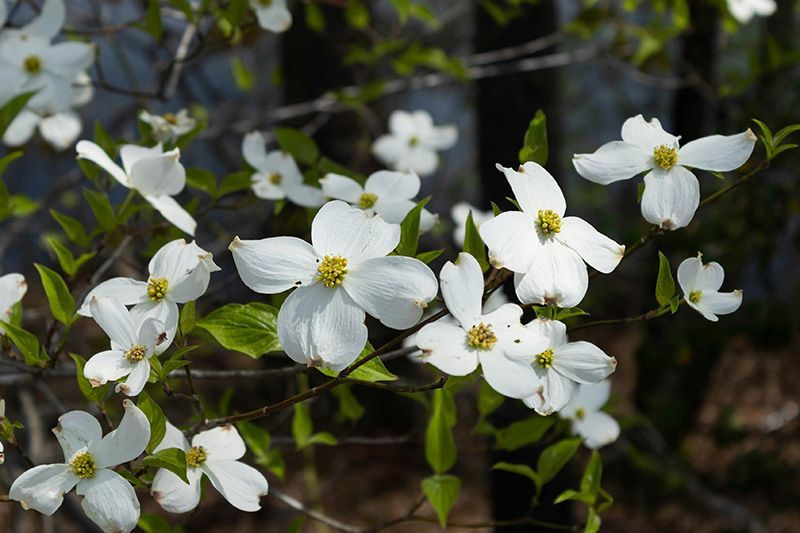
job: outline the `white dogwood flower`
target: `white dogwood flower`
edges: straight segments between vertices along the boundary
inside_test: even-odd
[[[289,153],[278,150],[267,153],[266,148],[266,140],[260,132],[252,132],[243,137],[242,150],[245,159],[256,171],[251,178],[253,191],[257,197],[270,200],[280,200],[285,198],[294,203],[306,207],[320,207],[324,202],[324,196],[320,189],[304,184],[303,176],[294,159]]]
[[[181,151],[177,148],[164,152],[161,143],[151,148],[134,145],[124,145],[119,149],[122,166],[117,165],[98,145],[90,141],[82,140],[76,146],[79,159],[86,159],[97,164],[124,186],[137,191],[158,211],[171,223],[189,235],[194,235],[196,224],[194,218],[171,197],[182,192],[186,182],[186,172],[179,160]]]
[[[163,143],[174,143],[178,138],[194,129],[197,123],[196,119],[190,116],[185,108],[176,113],[166,113],[162,115],[152,114],[146,110],[139,111],[139,119],[150,126],[153,136],[156,141]]]
[[[747,23],[755,16],[767,17],[773,14],[776,10],[777,6],[774,0],[727,0],[727,6],[730,13],[737,21],[743,24]]]
[[[493,211],[482,211],[465,202],[459,202],[452,207],[451,212],[451,217],[455,225],[453,236],[454,241],[458,244],[463,244],[465,239],[466,231],[466,224],[470,211],[472,214],[473,222],[478,229],[485,222],[495,217]]]
[[[159,469],[154,477],[151,489],[151,493],[156,502],[165,510],[172,513],[186,513],[196,508],[199,503],[201,495],[201,479],[203,475],[208,477],[215,489],[232,505],[238,509],[247,512],[254,512],[261,509],[259,499],[268,493],[268,484],[264,475],[254,468],[239,461],[246,452],[245,444],[237,431],[232,425],[228,425],[201,432],[194,436],[190,445],[181,431],[171,424],[167,423],[165,436],[154,452],[169,448],[179,448],[186,453],[188,485],[172,472],[166,469]]]
[[[610,397],[611,387],[610,381],[605,380],[599,383],[579,385],[571,401],[558,413],[560,417],[571,421],[572,431],[581,437],[585,446],[590,449],[596,449],[616,441],[620,433],[620,426],[614,418],[601,410]]]
[[[142,454],[150,438],[150,425],[144,413],[129,400],[124,400],[125,413],[117,429],[103,437],[99,422],[91,415],[82,411],[72,411],[60,416],[58,425],[53,430],[61,446],[65,459],[64,463],[41,465],[28,470],[15,480],[9,491],[9,499],[20,502],[24,509],[33,509],[49,517],[59,508],[66,493],[75,488],[78,495],[83,497],[81,505],[86,515],[106,533],[126,533],[135,529],[140,513],[140,506],[134,489],[123,477],[113,471],[114,467],[136,459]]]
[[[533,394],[538,384],[537,374],[531,365],[532,356],[548,347],[548,339],[521,324],[522,309],[517,304],[506,304],[491,313],[486,313],[482,308],[484,281],[481,269],[476,259],[470,254],[460,252],[457,263],[448,262],[440,272],[441,289],[445,304],[454,319],[443,319],[424,326],[417,334],[417,345],[422,351],[422,360],[451,375],[462,376],[470,374],[480,365],[486,382],[499,393],[512,398],[522,398]]]
[[[151,366],[149,359],[156,354],[156,347],[160,345],[161,351],[167,350],[165,325],[156,319],[139,316],[135,319],[123,304],[112,298],[94,297],[89,304],[93,318],[110,339],[111,349],[96,354],[87,361],[83,371],[85,376],[94,387],[102,386],[109,381],[117,381],[127,376],[125,383],[118,383],[114,391],[122,392],[128,396],[137,396],[143,389],[149,379]]]
[[[394,170],[415,172],[420,176],[426,176],[432,174],[438,166],[439,162],[437,152],[448,149],[455,145],[457,138],[457,128],[451,125],[441,126],[435,126],[430,114],[425,111],[418,110],[410,113],[402,110],[396,110],[389,117],[389,133],[379,137],[372,145],[372,151],[376,158]]]
[[[210,273],[221,270],[213,261],[213,255],[199,247],[194,241],[188,242],[182,239],[177,239],[168,243],[158,250],[148,265],[149,277],[146,282],[123,277],[113,278],[100,284],[89,292],[77,314],[92,318],[91,302],[93,298],[111,298],[123,305],[134,305],[131,311],[134,322],[139,322],[148,317],[156,318],[165,325],[167,336],[163,344],[156,349],[156,353],[162,353],[171,343],[177,330],[179,317],[178,304],[183,304],[195,300],[204,294],[210,281]]]
[[[280,33],[284,32],[290,28],[292,23],[292,16],[290,11],[287,6],[287,0],[249,0],[249,4],[255,13],[259,24],[264,29],[276,33]]]
[[[523,303],[556,305],[560,307],[574,307],[582,300],[588,287],[588,273],[584,261],[602,273],[612,272],[623,257],[625,247],[606,237],[581,218],[565,216],[566,206],[564,195],[553,177],[542,167],[534,162],[527,162],[517,170],[496,165],[505,175],[522,210],[505,212],[481,225],[479,232],[488,249],[490,262],[497,268],[505,268],[514,272],[517,295]]]
[[[719,292],[724,280],[724,269],[719,263],[713,262],[703,265],[702,260],[702,254],[698,253],[697,257],[685,259],[679,266],[677,272],[677,278],[687,304],[701,314],[707,319],[714,322],[718,321],[717,315],[725,315],[735,312],[740,306],[742,302],[742,290],[740,289],[725,293]]]
[[[568,342],[565,323],[554,320],[539,318],[527,324],[527,328],[547,338],[550,346],[535,355],[531,364],[539,380],[534,394],[523,399],[524,403],[541,415],[548,415],[563,409],[572,399],[578,384],[593,384],[604,380],[615,370],[617,363],[616,359],[607,355],[595,345],[584,341]]]
[[[341,201],[330,201],[322,207],[313,220],[311,230],[311,244],[294,237],[276,237],[259,240],[242,240],[235,238],[229,247],[242,280],[250,289],[263,294],[273,294],[296,288],[281,306],[278,317],[278,337],[286,353],[297,362],[328,367],[336,371],[342,370],[355,360],[366,344],[367,329],[364,323],[366,313],[380,320],[385,326],[395,329],[406,329],[417,323],[428,303],[437,295],[437,283],[433,272],[422,262],[414,258],[388,255],[397,247],[400,239],[400,225],[387,223],[377,215],[370,215]]]
[[[666,132],[655,117],[648,123],[640,114],[626,120],[622,128],[622,141],[613,141],[605,144],[592,154],[576,154],[573,158],[573,164],[580,175],[589,180],[604,185],[645,173],[645,188],[641,203],[642,214],[647,221],[664,229],[673,230],[687,226],[691,221],[699,205],[700,195],[699,182],[689,168],[718,172],[731,171],[741,167],[750,157],[757,138],[750,129],[742,133],[728,136],[716,135],[700,138],[679,147],[679,137]]]
[[[323,192],[326,197],[333,199],[342,200],[371,214],[376,213],[387,222],[400,224],[417,203],[414,199],[419,192],[421,184],[419,177],[413,172],[379,171],[369,176],[363,187],[356,181],[351,178],[338,174],[330,173],[320,180]],[[420,215],[420,231],[426,231],[433,227],[438,217],[424,208]]]
[[[27,286],[25,278],[21,274],[15,273],[0,276],[0,321],[7,323],[10,319],[12,314],[14,305],[21,301],[27,290]]]

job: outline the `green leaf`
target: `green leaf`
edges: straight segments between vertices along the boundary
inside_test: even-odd
[[[581,480],[580,487],[582,493],[588,494],[595,498],[596,498],[600,489],[602,474],[602,464],[599,453],[595,450],[593,450],[589,463],[588,463]]]
[[[523,464],[515,464],[504,462],[499,462],[492,466],[492,470],[499,470],[514,473],[525,477],[529,479],[538,487],[543,484],[540,479],[540,477],[530,466]]]
[[[600,529],[601,524],[601,520],[599,516],[594,508],[590,508],[588,512],[586,524],[584,528],[584,533],[597,533]]]
[[[369,11],[362,0],[347,0],[347,3],[345,11],[345,16],[348,23],[353,27],[359,29],[365,28],[369,25],[370,19],[370,15]]]
[[[216,198],[217,191],[216,176],[210,171],[205,169],[192,167],[186,169],[186,184],[190,187],[205,192],[211,196]]]
[[[365,410],[353,393],[350,385],[342,385],[335,388],[330,392],[337,398],[339,407],[337,419],[347,420],[353,422],[358,421],[364,415]]]
[[[577,307],[573,307],[560,309],[562,308],[557,309],[553,316],[553,319],[560,321],[579,316],[589,316],[589,313]]]
[[[465,224],[465,237],[463,245],[463,251],[470,254],[475,257],[480,265],[483,273],[490,267],[487,259],[485,246],[481,238],[473,219],[472,211],[470,211]]]
[[[659,251],[659,268],[655,291],[656,299],[660,306],[664,306],[669,305],[670,300],[675,293],[675,283],[672,274],[668,258],[663,253]]]
[[[115,142],[113,138],[103,126],[100,120],[95,120],[93,133],[95,143],[99,145],[107,154],[111,154],[113,156],[115,149]]]
[[[241,171],[227,175],[222,179],[218,189],[216,198],[220,198],[233,193],[249,189],[251,185],[252,180],[251,176],[253,172],[245,171]]]
[[[202,319],[196,322],[196,326],[206,330],[225,348],[243,353],[254,358],[258,358],[267,353],[281,349],[277,336],[277,309],[262,303],[254,302],[247,304],[228,304],[210,313]]]
[[[515,422],[504,428],[496,430],[494,435],[496,440],[495,444],[496,448],[503,450],[512,451],[539,441],[554,423],[554,417],[545,417],[536,415],[524,420]]]
[[[581,501],[585,503],[590,506],[592,505],[595,499],[590,495],[572,489],[568,489],[563,492],[554,500],[554,504],[558,504],[567,501]]]
[[[76,303],[64,281],[60,275],[54,271],[40,264],[34,264],[41,278],[53,317],[64,325],[68,327],[74,322],[75,318]]]
[[[494,390],[485,380],[481,380],[479,387],[477,402],[479,415],[483,418],[490,414],[500,407],[503,403],[505,398]]]
[[[183,533],[183,530],[179,526],[174,528],[167,519],[160,515],[148,514],[144,513],[140,515],[137,525],[144,533]]]
[[[36,91],[23,93],[8,100],[0,109],[0,137],[4,134],[9,125],[13,122],[14,119],[25,106],[29,100],[33,97]]]
[[[60,266],[65,273],[70,276],[73,276],[82,265],[97,254],[94,252],[88,252],[83,254],[76,259],[70,250],[56,239],[52,237],[48,237],[47,240],[57,257]]]
[[[448,403],[445,398],[446,394],[452,396],[450,391],[439,389],[433,392],[432,414],[426,429],[425,450],[426,459],[431,467],[437,474],[441,474],[449,470],[455,463],[457,459],[456,445],[452,432],[453,423],[447,413]]]
[[[399,378],[388,370],[379,357],[375,357],[352,372],[348,377],[356,380],[373,382],[388,381],[393,381]],[[373,346],[368,342],[365,347],[359,355],[355,362],[357,362],[371,354],[374,350]],[[327,368],[318,368],[319,371],[328,376],[333,377],[338,376],[338,372],[335,372]]]
[[[116,227],[118,223],[111,204],[106,193],[90,189],[83,189],[83,195],[91,209],[100,226],[106,231],[110,231]]]
[[[292,435],[298,450],[314,444],[335,445],[337,442],[335,437],[328,432],[313,433],[313,424],[309,410],[306,404],[302,403],[294,404],[294,412],[292,422]]]
[[[277,142],[283,151],[288,152],[298,161],[311,165],[319,158],[319,149],[315,141],[309,136],[300,130],[293,128],[289,128],[284,127],[274,129],[274,134]]]
[[[86,246],[90,243],[90,238],[87,234],[81,222],[74,218],[51,209],[50,214],[62,228],[69,239],[71,241],[79,246]]]
[[[187,465],[185,452],[179,448],[167,448],[161,450],[154,454],[146,456],[142,461],[143,466],[157,468],[163,468],[168,470],[178,476],[184,483],[189,484],[187,476]]]
[[[417,251],[420,232],[420,222],[421,212],[430,199],[430,196],[421,200],[406,216],[401,224],[401,236],[400,241],[395,251],[398,255],[411,257],[415,257]]]
[[[572,438],[563,440],[545,448],[540,455],[537,462],[537,471],[541,479],[541,484],[545,484],[554,478],[563,468],[575,454],[581,443],[581,438]]]
[[[253,454],[256,462],[281,478],[285,477],[285,465],[280,450],[271,447],[271,438],[268,432],[260,427],[250,422],[242,422],[237,424],[237,428],[248,447]]]
[[[428,501],[435,510],[438,517],[440,526],[444,529],[447,524],[447,519],[451,510],[459,497],[461,482],[459,478],[451,475],[435,475],[422,480],[421,485],[422,490]]]
[[[523,146],[519,152],[520,165],[532,160],[533,161],[543,166],[548,162],[548,147],[546,117],[543,111],[539,109],[531,121],[525,134]]]
[[[160,41],[163,31],[163,26],[159,4],[159,0],[149,0],[145,15],[144,27],[147,32],[153,36],[156,41]]]
[[[108,392],[110,386],[107,384],[95,387],[91,383],[84,375],[84,369],[86,362],[80,355],[72,353],[69,354],[75,363],[76,369],[76,376],[79,388],[86,399],[95,403],[102,403]]]
[[[236,56],[231,56],[230,62],[231,66],[231,71],[235,82],[238,88],[243,91],[247,91],[253,88],[255,83],[253,75],[250,70],[240,57]]]
[[[180,313],[179,326],[181,333],[184,337],[191,333],[195,327],[197,318],[196,315],[196,305],[194,300],[191,300],[183,305]]]
[[[429,264],[441,255],[444,251],[444,249],[433,250],[433,251],[418,253],[416,256],[416,258],[426,264]]]
[[[145,415],[150,423],[150,439],[146,447],[146,452],[151,453],[160,444],[166,433],[166,417],[158,404],[150,398],[146,392],[142,391],[138,396],[137,405]]]
[[[41,366],[50,359],[40,345],[37,337],[33,334],[21,328],[2,321],[0,321],[0,327],[2,327],[8,337],[14,344],[20,352],[26,364],[33,366]]]
[[[312,0],[305,4],[305,17],[306,25],[313,31],[317,33],[324,33],[326,26],[326,21],[322,10],[318,4]]]

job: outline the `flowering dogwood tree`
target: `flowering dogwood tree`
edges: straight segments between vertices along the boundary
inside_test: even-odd
[[[735,193],[795,145],[786,141],[800,126],[773,131],[761,121],[737,123],[731,131],[684,141],[666,130],[650,108],[623,122],[621,138],[596,148],[580,143],[568,146],[577,175],[567,173],[569,158],[549,152],[546,118],[540,110],[519,137],[518,159],[497,161],[493,184],[507,199],[505,203],[476,202],[464,187],[447,188],[436,172],[464,138],[455,125],[436,119],[435,105],[392,110],[387,119],[372,121],[373,133],[351,161],[333,159],[315,139],[317,122],[297,129],[280,123],[299,107],[283,107],[235,136],[235,167],[223,171],[206,157],[214,142],[192,151],[225,124],[207,110],[173,101],[183,70],[203,54],[231,49],[231,72],[244,91],[255,75],[235,54],[257,35],[290,32],[301,6],[306,25],[323,33],[329,8],[343,11],[353,29],[369,28],[368,2],[287,2],[283,0],[149,1],[138,19],[86,29],[71,25],[69,0],[46,0],[26,14],[21,3],[0,1],[0,128],[5,145],[25,149],[37,130],[52,149],[67,152],[54,167],[71,175],[66,186],[37,198],[8,193],[27,178],[14,172],[24,151],[7,152],[0,161],[2,217],[10,224],[47,220],[50,260],[0,276],[0,391],[10,399],[19,385],[34,383],[60,412],[51,420],[30,422],[17,399],[0,400],[0,504],[16,516],[20,508],[49,517],[63,510],[108,532],[170,532],[198,507],[224,507],[258,515],[258,530],[273,530],[261,507],[272,496],[312,521],[342,531],[376,531],[419,521],[482,527],[450,516],[464,488],[458,469],[460,438],[470,432],[492,448],[509,451],[529,447],[529,463],[496,462],[488,467],[528,479],[536,489],[529,511],[512,524],[595,532],[614,499],[602,486],[603,448],[625,438],[625,415],[606,407],[615,392],[616,372],[629,362],[616,357],[612,343],[581,339],[580,329],[683,315],[715,323],[742,306],[743,290],[728,288],[721,263],[654,251],[658,239],[703,224],[703,207]],[[321,509],[314,450],[326,445],[328,457],[346,453],[347,431],[331,420],[393,419],[392,403],[360,402],[354,390],[415,400],[424,414],[411,434],[430,474],[412,481],[420,494],[408,511],[356,526],[346,510]],[[305,106],[321,121],[334,112],[368,113],[372,89],[382,95],[449,76],[454,80],[489,77],[518,51],[507,48],[479,54],[465,61],[402,39],[381,39],[373,29],[374,47],[353,47],[347,61],[369,65],[391,57],[398,79],[335,91]],[[99,38],[133,30],[169,52],[170,62],[154,93],[109,82],[97,61],[116,49]],[[642,314],[614,320],[592,295],[608,286],[637,253],[637,267],[656,274],[654,307]],[[93,87],[132,99],[118,110],[137,130],[99,120],[90,134],[78,108],[93,109]],[[288,427],[290,445],[302,453],[308,492],[296,497],[284,493],[284,478],[295,463],[284,460],[277,436]],[[605,217],[624,218],[625,232],[611,229],[569,192],[579,175],[604,200]],[[609,184],[645,174],[639,198],[627,198],[645,221],[612,208]],[[774,2],[738,0],[714,8],[742,24],[775,11]],[[440,21],[424,1],[391,1],[403,28],[411,20],[437,29]],[[64,461],[54,463],[26,450],[47,439],[30,433],[50,422]],[[539,519],[540,508],[570,501],[585,510],[574,522],[554,524]],[[565,468],[583,472],[577,488],[548,489]],[[479,414],[475,427],[464,429],[457,412],[466,403]],[[72,215],[43,208],[60,197],[71,198]],[[501,426],[491,416],[505,405],[520,418]],[[496,17],[513,17],[518,8],[489,3]],[[243,382],[265,383],[255,393],[241,394]],[[724,247],[705,251],[725,263]],[[174,31],[179,37],[174,47],[165,37]],[[403,365],[407,356],[421,365]]]

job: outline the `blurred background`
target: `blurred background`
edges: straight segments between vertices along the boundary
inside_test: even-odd
[[[451,205],[462,200],[488,211],[492,201],[508,210],[511,191],[495,163],[515,167],[529,122],[539,108],[546,114],[550,157],[547,167],[565,191],[570,213],[582,217],[619,242],[632,244],[649,230],[637,206],[637,179],[602,187],[577,176],[570,157],[619,138],[622,121],[637,114],[660,119],[666,130],[687,141],[710,134],[743,132],[757,117],[775,130],[800,121],[798,6],[796,0],[777,0],[776,14],[742,23],[733,20],[723,0],[602,1],[490,0],[425,0],[425,9],[401,22],[399,2],[332,0],[291,3],[295,22],[284,35],[260,31],[248,14],[238,28],[182,21],[176,2],[163,2],[164,30],[159,43],[142,28],[147,2],[69,0],[66,31],[99,44],[94,99],[81,111],[86,139],[97,120],[114,138],[138,139],[138,109],[162,113],[187,108],[208,125],[182,152],[183,165],[208,169],[218,177],[245,169],[240,144],[244,133],[289,125],[312,135],[327,158],[365,175],[382,167],[370,154],[370,143],[386,130],[389,113],[397,109],[429,111],[437,125],[454,124],[460,134],[455,148],[442,153],[438,171],[424,180],[420,197],[433,195],[427,208],[440,215],[440,224],[422,238],[422,250],[446,249],[434,270],[461,248],[452,238]],[[699,210],[690,227],[661,236],[609,275],[595,278],[581,307],[596,319],[636,316],[653,308],[659,249],[676,265],[698,252],[726,267],[725,289],[744,288],[743,308],[713,325],[686,308],[657,320],[579,331],[573,338],[590,340],[618,359],[609,410],[623,424],[622,438],[603,450],[603,485],[615,502],[603,516],[604,531],[800,532],[800,316],[797,312],[800,192],[797,151],[789,151],[740,189]],[[291,412],[267,418],[260,426],[271,435],[272,457],[262,461],[272,487],[352,526],[374,525],[406,512],[419,499],[419,480],[428,474],[422,445],[426,416],[424,407],[405,395],[353,388],[311,402],[315,428],[335,433],[340,445],[296,451],[290,435]],[[0,234],[3,272],[24,272],[31,287],[24,303],[26,324],[43,320],[47,306],[30,262],[56,263],[44,239],[59,230],[46,211],[52,208],[91,223],[80,194],[83,180],[70,149],[59,153],[35,139],[5,177],[8,188],[41,202],[35,214],[6,220]],[[459,388],[457,437],[462,491],[450,517],[453,526],[501,521],[526,514],[534,487],[525,477],[489,469],[497,461],[536,464],[537,445],[494,451],[487,436],[476,432],[478,383]],[[274,205],[242,193],[219,209],[199,217],[198,241],[223,268],[197,306],[200,314],[231,301],[264,301],[241,284],[226,248],[232,237],[253,238],[304,233],[309,213],[289,204],[276,216]],[[63,410],[86,406],[70,375],[3,386],[0,366],[0,394],[27,427],[24,445],[37,463],[59,457],[49,430]],[[168,518],[188,531],[336,531],[334,527],[306,520],[279,498],[267,496],[259,514],[236,513],[212,490],[193,514]],[[258,380],[204,381],[197,386],[210,412],[220,397],[232,411],[251,409],[323,380],[316,374]],[[0,529],[6,531],[92,531],[73,499],[50,520],[0,504]],[[196,369],[252,369],[284,366],[286,359],[272,356],[256,360],[219,348],[210,340],[191,357]],[[160,244],[180,235],[165,230],[149,247],[130,246],[107,274],[145,279],[147,259]],[[93,321],[82,320],[68,350],[90,356],[105,342]],[[578,483],[587,454],[582,452],[542,496],[544,502]],[[539,506],[535,517],[564,524],[582,524],[581,506]],[[500,428],[531,414],[520,402],[508,400],[488,417]],[[386,365],[397,375],[424,382],[436,374],[411,361],[397,358]],[[188,423],[189,404],[156,397],[175,424]],[[21,465],[10,452],[0,474],[3,490],[20,471]],[[725,185],[710,173],[698,173],[703,197]],[[436,523],[400,524],[389,531],[437,531]],[[174,57],[183,39],[192,45],[176,77]],[[375,346],[392,335],[371,324]],[[765,156],[760,143],[747,166],[754,167]],[[142,496],[144,513],[160,514],[154,503]],[[36,7],[18,1],[21,21]],[[537,531],[528,525],[495,528],[499,531]],[[116,187],[111,200],[120,203],[126,192]],[[419,514],[436,516],[423,505]]]

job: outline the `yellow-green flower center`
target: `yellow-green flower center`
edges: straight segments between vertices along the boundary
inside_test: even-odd
[[[145,358],[146,352],[146,347],[137,344],[132,347],[124,352],[124,357],[128,363],[135,363],[140,361]]]
[[[538,365],[545,369],[549,368],[553,365],[554,359],[554,354],[552,349],[548,349],[536,356],[535,360]]]
[[[575,418],[578,420],[582,420],[585,418],[586,414],[585,409],[581,408],[578,408],[575,413]]]
[[[467,333],[467,344],[472,347],[486,350],[492,348],[497,341],[496,337],[490,326],[482,323],[479,324],[472,327]]]
[[[264,7],[268,7],[272,4],[273,0],[259,0],[259,4]]]
[[[278,186],[282,181],[282,175],[279,173],[271,173],[268,178],[271,184]]]
[[[36,55],[30,55],[25,58],[23,63],[25,71],[31,74],[37,74],[41,71],[42,65],[41,58]]]
[[[413,136],[411,137],[410,137],[408,142],[409,146],[413,147],[419,144],[420,141],[418,137],[417,136]]]
[[[78,454],[73,458],[70,464],[70,467],[73,474],[82,479],[87,479],[95,477],[96,467],[95,460],[91,453],[86,451]]]
[[[340,256],[330,256],[326,255],[318,268],[318,280],[322,282],[327,288],[333,288],[341,284],[345,276],[348,272],[347,267],[348,260]]]
[[[206,450],[201,446],[192,446],[186,453],[186,462],[189,467],[197,468],[203,464],[208,458],[208,454]]]
[[[678,161],[678,156],[676,148],[665,145],[660,145],[653,150],[653,158],[656,165],[665,170],[671,169]]]
[[[369,209],[373,207],[378,200],[378,196],[373,193],[365,192],[360,195],[358,204],[361,209]]]
[[[167,278],[150,278],[147,289],[148,297],[153,301],[161,301],[165,297],[169,284]]]
[[[168,123],[172,125],[176,125],[178,120],[176,115],[172,113],[166,113],[163,115],[163,119]]]
[[[561,229],[561,218],[555,211],[547,209],[549,210],[539,210],[538,215],[537,224],[542,234],[549,235],[559,233]]]
[[[700,290],[695,290],[690,292],[689,297],[689,301],[692,303],[696,304],[700,302],[702,298],[702,291]]]

